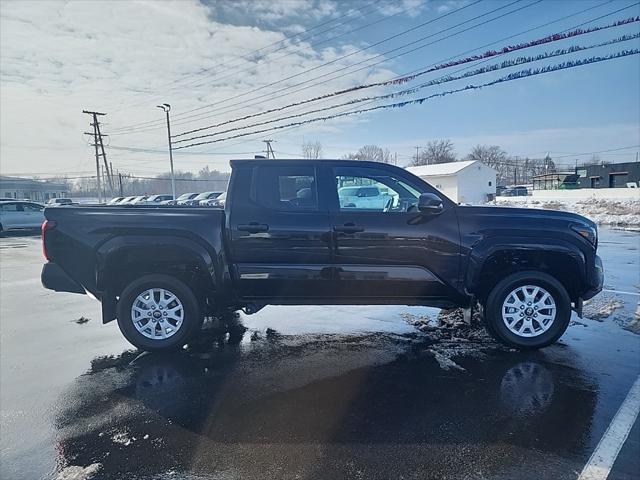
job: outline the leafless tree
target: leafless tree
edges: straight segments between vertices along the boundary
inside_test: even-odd
[[[453,162],[457,160],[453,144],[449,139],[442,139],[440,140],[435,140],[429,141],[419,154],[418,158],[413,161],[411,165],[425,165],[443,163]]]
[[[303,158],[308,159],[318,159],[322,157],[322,144],[318,141],[313,142],[304,142],[302,146],[302,152]]]
[[[383,148],[376,145],[364,145],[355,153],[350,153],[344,156],[343,159],[360,160],[366,160],[384,163],[394,163],[392,154],[388,148]]]

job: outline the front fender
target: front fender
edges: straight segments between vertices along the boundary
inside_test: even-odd
[[[555,259],[559,255],[568,259],[576,265],[580,276],[580,282],[584,283],[586,279],[586,259],[585,255],[578,246],[571,242],[555,238],[551,239],[526,237],[512,237],[498,240],[489,238],[479,242],[472,247],[469,253],[465,277],[465,285],[472,290],[476,290],[483,270],[496,256],[504,253],[515,254],[516,259],[520,253],[524,256],[533,255],[538,259]],[[514,270],[518,270],[518,265],[512,265]]]

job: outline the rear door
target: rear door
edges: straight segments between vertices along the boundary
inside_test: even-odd
[[[336,247],[334,258],[336,289],[340,296],[358,298],[369,303],[384,303],[394,301],[412,303],[417,300],[432,301],[447,297],[454,293],[459,279],[460,252],[458,223],[454,204],[448,199],[443,199],[445,207],[440,214],[422,215],[417,210],[419,194],[429,192],[443,196],[422,182],[414,180],[399,169],[373,166],[340,166],[335,163],[332,169],[332,185],[336,185],[331,215],[331,221]],[[385,193],[376,197],[376,202],[346,203],[339,201],[338,192],[343,188],[356,185]],[[380,202],[381,197],[388,198],[387,202]]]
[[[318,298],[330,296],[331,281],[331,239],[328,208],[319,188],[320,170],[314,163],[270,163],[263,166],[250,163],[242,166],[234,167],[227,221],[230,251],[237,290],[243,298],[279,299],[284,302],[295,302],[296,298]]]
[[[26,228],[37,228],[41,226],[44,221],[44,208],[42,205],[34,203],[24,203],[22,204],[24,224],[22,225]]]

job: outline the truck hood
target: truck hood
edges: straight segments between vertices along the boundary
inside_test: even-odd
[[[554,223],[559,222],[574,223],[581,224],[592,227],[598,227],[595,223],[589,219],[581,215],[574,213],[558,210],[547,210],[535,208],[504,207],[492,206],[458,206],[459,212],[464,215],[476,215],[484,217],[510,217],[515,219],[520,218],[554,221]]]

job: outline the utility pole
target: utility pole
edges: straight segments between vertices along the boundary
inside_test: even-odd
[[[102,154],[106,166],[106,156],[102,140],[102,133],[100,132],[99,125],[98,116],[103,116],[107,114],[94,111],[83,110],[84,113],[92,116],[92,123],[90,124],[93,128],[93,132],[84,132],[85,135],[89,135],[94,137],[92,146],[94,146],[95,150],[96,170],[97,180],[98,202],[102,203],[103,199],[102,197],[100,164],[99,159]],[[101,154],[99,151],[99,145],[101,148]]]
[[[171,107],[169,103],[165,103],[161,105],[157,105],[157,107],[162,109],[166,115],[167,130],[168,140],[168,145],[170,161],[171,182],[172,192],[172,196],[175,201],[176,197],[175,179],[173,162],[172,147],[171,135],[170,126],[170,119],[169,114]]]
[[[262,140],[266,145],[266,151],[267,159],[271,158],[275,160],[275,154],[271,145],[274,141],[274,140],[269,139],[267,140]]]
[[[415,165],[418,165],[419,163],[419,151],[420,147],[419,146],[415,146],[416,150],[415,163]]]

